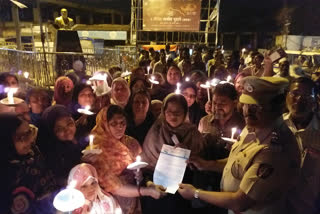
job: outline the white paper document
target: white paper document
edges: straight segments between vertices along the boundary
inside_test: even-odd
[[[161,185],[167,188],[166,192],[173,194],[177,191],[179,187],[178,185],[182,182],[187,165],[186,161],[189,157],[191,152],[190,150],[171,146],[169,145],[163,145],[160,155],[157,162],[153,177],[153,182],[158,185]]]

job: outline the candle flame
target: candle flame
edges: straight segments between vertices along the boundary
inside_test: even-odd
[[[234,134],[236,133],[237,129],[236,127],[235,127],[231,129],[232,135],[231,134],[231,139],[234,139]]]
[[[90,108],[90,105],[86,105],[88,106],[85,106],[85,110],[90,110],[91,106]]]
[[[136,158],[136,162],[141,162],[141,157],[138,155]]]
[[[230,82],[232,79],[233,78],[229,75],[227,78],[227,82]]]
[[[92,143],[94,138],[94,135],[89,135],[89,142]]]
[[[29,72],[24,72],[23,74],[26,79],[29,77]]]
[[[187,81],[190,81],[190,79],[191,78],[187,77],[186,76],[185,81],[189,82]]]
[[[177,88],[175,92],[175,94],[180,94],[181,92],[180,87],[180,83],[177,83]]]
[[[216,78],[215,78],[211,80],[211,85],[214,86],[215,86],[219,84],[220,80]]]

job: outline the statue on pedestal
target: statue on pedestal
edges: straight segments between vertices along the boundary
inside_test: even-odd
[[[56,18],[55,21],[55,25],[56,25],[60,28],[58,29],[64,30],[71,29],[74,24],[74,23],[73,19],[68,17],[68,13],[67,9],[63,8],[61,10],[61,16]]]

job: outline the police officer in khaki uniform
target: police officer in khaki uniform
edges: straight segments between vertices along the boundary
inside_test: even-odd
[[[223,176],[221,182],[221,192],[204,191],[187,184],[180,184],[179,192],[184,198],[191,199],[195,197],[215,205],[229,209],[229,213],[262,214],[285,214],[287,211],[285,200],[290,189],[292,189],[299,175],[301,159],[298,144],[294,136],[288,127],[284,122],[281,116],[285,98],[284,90],[288,85],[288,81],[280,77],[257,77],[251,76],[243,79],[242,83],[244,87],[243,93],[240,97],[240,102],[244,104],[243,108],[243,112],[246,122],[246,126],[233,146],[229,156],[227,159],[215,161],[210,163],[211,170],[218,171],[223,169]]]

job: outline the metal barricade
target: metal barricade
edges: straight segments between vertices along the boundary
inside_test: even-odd
[[[107,70],[112,66],[119,66],[123,71],[130,70],[137,65],[138,58],[136,48],[134,47],[129,47],[123,46],[110,49],[106,48],[99,52],[99,54],[89,53],[53,52],[49,52],[45,54],[45,58],[43,52],[22,51],[10,49],[0,48],[0,72],[11,72],[20,75],[24,72],[29,72],[29,78],[33,80],[36,86],[48,87],[53,86],[58,74],[57,71],[62,71],[62,75],[72,69],[72,63],[77,60],[85,61],[84,66],[87,74],[91,75],[96,71]]]

